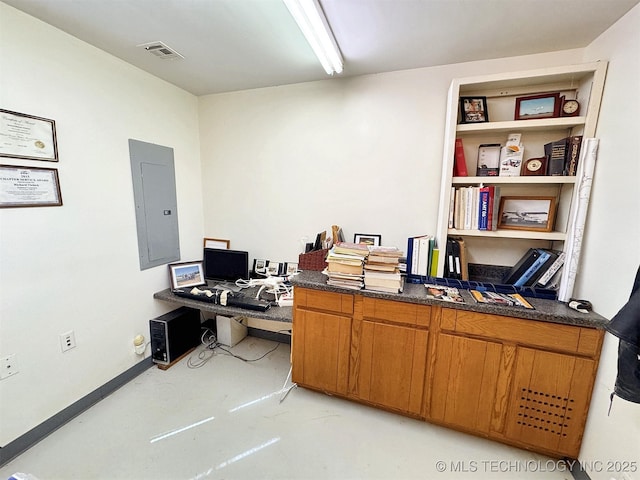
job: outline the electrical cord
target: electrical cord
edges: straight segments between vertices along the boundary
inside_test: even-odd
[[[189,357],[187,364],[188,368],[199,368],[204,365],[216,355],[216,350],[220,350],[226,353],[222,353],[225,355],[231,356],[247,363],[257,362],[276,350],[280,345],[279,341],[276,346],[269,350],[259,357],[254,359],[248,359],[234,353],[226,348],[221,344],[217,342],[217,337],[210,329],[206,328],[201,336],[201,345],[203,346],[196,356],[197,360],[193,360],[193,355]],[[291,329],[283,329],[275,332],[276,333],[286,332],[291,334]]]

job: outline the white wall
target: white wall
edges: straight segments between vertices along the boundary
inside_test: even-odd
[[[610,319],[628,300],[634,278],[640,263],[640,197],[638,193],[640,182],[640,159],[635,146],[640,130],[640,5],[636,7],[602,35],[586,49],[585,60],[609,58],[609,65],[596,137],[601,138],[592,192],[592,201],[585,234],[580,276],[574,293],[581,298],[591,299],[597,311]],[[617,339],[607,333],[580,458],[586,462],[587,472],[593,480],[621,479],[621,472],[600,470],[597,462],[618,461],[640,461],[640,405],[616,398],[608,417],[609,395],[613,389],[617,370]],[[635,480],[640,479],[640,470],[630,476]]]
[[[382,234],[382,243],[405,249],[407,236],[436,232],[447,92],[452,78],[581,62],[581,49],[547,54],[402,71],[354,78],[337,79],[200,97],[201,143],[205,221],[205,232],[208,236],[230,239],[232,248],[247,249],[253,257],[282,261],[297,261],[302,236],[314,241],[316,233],[337,224],[342,226],[349,241],[355,233]]]
[[[637,107],[625,102],[638,98],[638,7],[586,49],[438,67],[208,96],[198,99],[28,16],[0,2],[0,107],[56,119],[61,162],[1,162],[59,168],[64,207],[0,210],[0,355],[17,354],[20,373],[0,383],[0,446],[7,443],[139,361],[132,351],[132,336],[148,330],[147,320],[171,308],[151,299],[152,293],[168,286],[165,267],[139,272],[127,141],[128,137],[175,148],[182,258],[186,260],[199,258],[203,235],[231,240],[233,248],[249,249],[253,257],[296,261],[301,237],[309,237],[335,223],[343,226],[348,238],[355,233],[381,233],[384,244],[404,247],[406,236],[435,231],[446,95],[451,78],[605,59],[611,60],[598,133],[602,140],[585,240],[583,266],[576,288],[577,294],[592,301],[599,312],[610,317],[626,300],[638,260],[638,223],[628,219],[638,211],[638,163],[633,143],[638,131]],[[606,341],[581,459],[638,459],[638,406],[616,400],[611,417],[604,414],[615,376],[615,341]],[[633,261],[623,262],[617,276],[604,283],[603,272],[612,272],[610,254],[622,224]],[[79,347],[62,355],[57,335],[71,329],[75,330]],[[610,477],[589,472],[594,480]]]
[[[152,299],[153,292],[168,287],[167,266],[140,271],[139,265],[128,141],[129,137],[174,148],[181,250],[183,259],[200,258],[203,232],[197,105],[197,98],[0,2],[0,108],[55,119],[60,159],[58,163],[1,158],[0,163],[58,168],[64,205],[60,207],[0,209],[0,356],[15,354],[20,373],[0,382],[0,447],[16,438],[137,363],[132,342],[135,334],[148,332],[148,320],[173,308]],[[78,347],[62,354],[58,335],[74,329]]]

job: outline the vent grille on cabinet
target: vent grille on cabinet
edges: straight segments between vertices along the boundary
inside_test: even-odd
[[[532,390],[522,387],[521,392],[517,424],[523,426],[563,437],[567,436],[566,430],[570,427],[573,412],[573,406],[574,400],[570,398]]]

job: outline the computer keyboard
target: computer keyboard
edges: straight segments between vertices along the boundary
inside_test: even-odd
[[[226,306],[231,306],[239,308],[257,311],[265,311],[269,309],[272,304],[268,301],[257,299],[253,297],[235,293],[228,293],[226,300]],[[192,293],[192,289],[184,289],[180,288],[171,290],[174,294],[181,297],[213,304],[221,304],[221,294],[222,290],[211,289],[203,290],[198,289],[198,293]]]

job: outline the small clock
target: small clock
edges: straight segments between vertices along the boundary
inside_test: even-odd
[[[538,176],[546,174],[546,169],[547,161],[546,157],[539,157],[535,158],[531,158],[527,160],[523,163],[522,170],[522,176]]]
[[[575,116],[579,115],[580,105],[577,100],[572,99],[570,100],[565,100],[562,105],[561,110],[561,116],[566,117]]]

